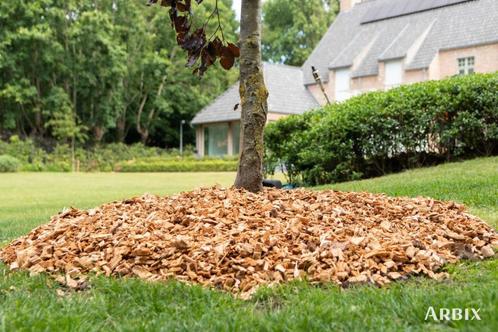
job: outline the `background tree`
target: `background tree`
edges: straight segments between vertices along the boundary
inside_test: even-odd
[[[178,128],[181,120],[190,121],[198,111],[235,81],[237,74],[235,70],[227,72],[218,66],[214,67],[201,78],[193,76],[190,69],[185,67],[185,57],[169,24],[169,12],[156,7],[145,7],[146,0],[55,0],[27,1],[1,0],[0,8],[0,137],[7,138],[11,135],[33,138],[37,143],[49,148],[60,142],[68,142],[57,133],[54,121],[65,114],[53,100],[55,90],[60,100],[65,100],[78,124],[88,129],[87,146],[112,142],[134,143],[140,141],[166,148],[177,147],[179,140]],[[217,4],[219,15],[209,23],[208,29],[214,31],[221,21],[226,39],[235,40],[238,25],[229,0],[206,0],[196,11],[195,20],[205,22]],[[192,144],[195,139],[193,128],[185,127],[185,141]]]
[[[82,12],[71,28],[69,34],[72,62],[73,88],[75,92],[73,103],[78,112],[91,131],[94,142],[100,143],[109,129],[113,127],[121,105],[122,78],[125,74],[125,64],[126,54],[123,46],[115,36],[115,26],[112,21],[112,16],[102,10],[95,9]]]
[[[263,6],[263,55],[265,60],[284,64],[299,66],[303,64],[337,15],[339,8],[339,0],[309,0],[305,1],[297,0],[266,0]]]
[[[88,128],[81,124],[76,115],[67,94],[66,94],[62,88],[56,87],[52,89],[50,96],[46,100],[47,105],[44,105],[44,109],[54,110],[48,114],[49,120],[45,123],[45,127],[50,129],[55,138],[64,142],[69,142],[71,150],[71,160],[72,170],[76,171],[75,158],[75,146],[77,141],[82,143],[88,139],[86,132]]]
[[[99,144],[118,140],[130,143],[138,141],[169,147],[178,143],[176,129],[182,120],[189,121],[203,106],[233,83],[233,75],[222,72],[221,68],[228,70],[234,66],[236,58],[240,57],[240,92],[242,111],[241,136],[242,148],[236,185],[255,192],[262,188],[263,128],[266,122],[268,93],[264,83],[261,59],[261,0],[243,0],[239,47],[235,45],[237,27],[230,0],[152,0],[168,10],[155,7],[145,9],[141,0],[45,0],[30,2],[3,0],[0,4],[0,108],[1,132],[7,135],[18,134],[22,137],[30,136],[48,145],[61,138],[60,123],[68,123],[88,129],[89,144]],[[204,75],[201,80],[184,68],[185,59],[196,74]],[[193,141],[193,131],[189,130],[186,139]],[[168,17],[173,28],[164,23]]]

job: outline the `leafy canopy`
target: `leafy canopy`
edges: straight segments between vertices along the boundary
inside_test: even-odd
[[[331,23],[335,18],[338,11],[339,5],[337,0],[309,0],[305,1],[297,0],[268,0],[264,3],[263,10],[263,38],[262,43],[264,60],[298,66],[302,65],[329,27]]]
[[[191,69],[185,67],[185,54],[177,43],[175,32],[170,25],[170,12],[158,6],[145,7],[146,0],[55,0],[29,1],[1,0],[0,8],[0,139],[12,136],[31,137],[44,145],[53,145],[55,140],[65,142],[74,139],[87,145],[117,142],[131,143],[141,141],[164,147],[177,147],[179,140],[178,126],[182,120],[190,121],[198,111],[236,80],[236,71],[227,72],[219,66],[214,66],[201,78],[192,75]],[[206,31],[215,31],[219,25],[223,25],[223,35],[226,40],[236,40],[238,25],[229,0],[204,0],[201,6],[196,5],[193,26],[202,26],[215,10],[216,14],[205,24]],[[185,130],[185,142],[193,144],[195,137],[193,129],[187,126]],[[213,38],[222,37],[219,31]]]

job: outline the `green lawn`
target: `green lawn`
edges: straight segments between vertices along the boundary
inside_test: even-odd
[[[67,173],[25,173],[5,174],[0,173],[0,244],[17,236],[23,235],[39,224],[47,222],[51,216],[60,211],[65,207],[90,208],[109,201],[118,200],[147,193],[162,195],[172,194],[202,186],[211,186],[217,184],[228,186],[232,184],[235,178],[235,173],[81,173],[77,174]]]
[[[172,282],[165,284],[151,284],[136,280],[119,280],[101,277],[92,279],[90,290],[59,297],[56,292],[57,285],[45,276],[30,277],[23,273],[10,273],[0,265],[0,330],[87,331],[99,330],[132,331],[210,330],[241,331],[309,331],[440,331],[445,330],[498,331],[498,259],[481,262],[467,262],[447,267],[452,280],[441,282],[419,278],[393,284],[382,289],[371,286],[358,286],[344,290],[334,286],[312,287],[302,283],[295,283],[274,289],[261,289],[252,301],[236,300],[227,294]],[[235,174],[26,174],[0,175],[0,239],[11,239],[26,232],[65,206],[90,207],[107,201],[148,192],[162,194],[176,192],[192,188],[196,185],[230,184]],[[467,204],[472,212],[480,216],[496,227],[498,223],[498,158],[488,158],[413,171],[370,180],[333,185],[334,189],[382,192],[392,195],[415,196],[421,195],[454,200]],[[429,305],[438,308],[479,308],[480,321],[425,322],[424,318]]]
[[[464,162],[444,164],[436,167],[418,169],[373,179],[338,184],[330,186],[323,186],[318,189],[332,188],[337,190],[379,192],[394,196],[426,196],[444,200],[452,200],[465,204],[473,214],[478,215],[496,228],[498,227],[498,158],[491,158],[477,159]]]

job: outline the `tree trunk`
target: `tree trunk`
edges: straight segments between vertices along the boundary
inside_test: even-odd
[[[144,95],[138,109],[136,120],[136,129],[140,136],[141,136],[141,140],[143,144],[145,144],[148,137],[147,128],[142,128],[141,123],[142,113],[148,98],[148,95]]]
[[[75,154],[75,137],[74,132],[71,138],[71,158],[72,168],[72,172],[76,172]]]
[[[262,190],[264,145],[263,141],[264,129],[266,123],[268,108],[267,104],[268,92],[265,86],[261,56],[261,0],[242,0],[240,43],[241,50],[240,65],[240,95],[242,112],[241,119],[241,138],[242,146],[235,186],[253,192],[258,192]]]
[[[124,110],[122,114],[117,118],[116,125],[116,139],[118,143],[124,143],[125,138],[126,134],[126,110]]]
[[[100,144],[102,140],[105,133],[105,130],[103,126],[95,125],[93,132],[94,132],[94,139],[97,144]]]

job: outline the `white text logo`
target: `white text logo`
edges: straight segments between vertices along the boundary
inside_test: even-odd
[[[429,307],[425,317],[425,320],[433,319],[435,321],[458,321],[463,320],[467,321],[472,320],[481,320],[479,313],[480,309],[468,308],[463,309],[461,308],[440,308],[437,312],[433,306]]]

